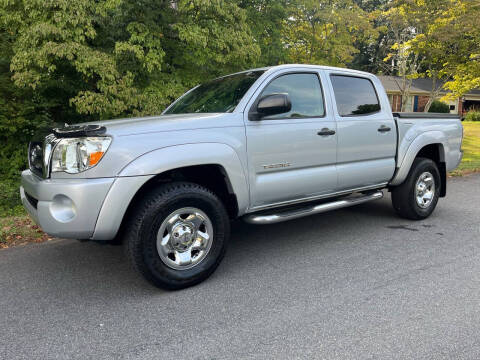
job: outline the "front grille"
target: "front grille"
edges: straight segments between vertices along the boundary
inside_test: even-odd
[[[43,177],[43,143],[41,142],[31,142],[29,145],[28,155],[29,167],[32,172],[41,177]]]
[[[36,199],[26,192],[25,191],[25,196],[26,198],[32,206],[36,209],[37,209],[38,201],[37,199]]]
[[[28,155],[29,167],[31,171],[40,177],[44,178],[48,178],[50,174],[49,166],[52,154],[52,151],[59,140],[53,134],[49,134],[51,135],[46,136],[43,142],[37,141],[32,141],[29,145]]]

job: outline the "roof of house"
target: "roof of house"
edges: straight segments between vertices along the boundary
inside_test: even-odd
[[[424,94],[428,95],[432,88],[432,78],[419,78],[417,79],[412,79],[412,85],[409,93],[418,94]],[[378,77],[387,92],[401,92],[402,84],[402,78],[397,76],[392,76],[378,75]],[[475,89],[470,91],[467,95],[480,95],[480,89]],[[444,83],[440,80],[439,85]],[[444,93],[448,91],[443,91]]]

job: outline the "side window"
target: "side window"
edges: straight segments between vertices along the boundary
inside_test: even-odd
[[[292,107],[290,112],[265,117],[262,119],[273,119],[317,117],[322,117],[325,113],[322,89],[318,75],[310,73],[296,73],[283,75],[275,79],[265,87],[259,98],[261,98],[267,95],[283,93],[289,95]]]
[[[371,81],[364,78],[340,75],[332,75],[331,79],[334,91],[338,112],[340,116],[346,116],[365,115],[374,113],[380,111],[380,104],[374,87]]]

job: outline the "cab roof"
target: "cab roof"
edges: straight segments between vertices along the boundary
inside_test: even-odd
[[[279,70],[294,68],[308,68],[318,70],[322,70],[335,71],[353,73],[364,75],[374,75],[367,72],[356,70],[346,68],[327,66],[321,65],[299,64],[283,64],[281,65],[263,67],[250,69],[235,73],[237,74],[254,71],[260,71],[271,72]]]

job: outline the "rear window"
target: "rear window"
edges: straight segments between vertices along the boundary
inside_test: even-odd
[[[340,116],[346,116],[367,115],[380,111],[380,105],[376,91],[371,81],[365,78],[341,75],[332,75],[331,79],[335,96],[338,112]]]

